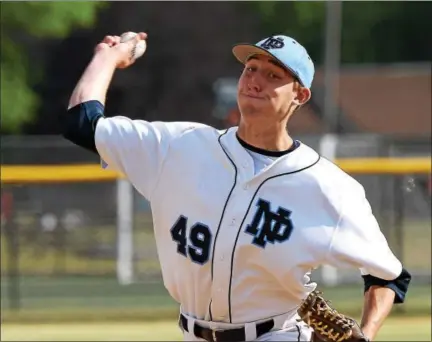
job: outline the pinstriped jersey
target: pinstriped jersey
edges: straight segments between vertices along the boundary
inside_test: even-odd
[[[358,182],[303,143],[292,152],[277,158],[256,173],[253,159],[236,138],[237,127],[223,131],[201,124],[185,122],[149,122],[121,117],[99,119],[96,129],[95,140],[99,154],[109,167],[124,173],[133,185],[151,204],[155,237],[165,286],[173,298],[180,304],[182,312],[198,319],[231,323],[243,323],[266,318],[295,310],[300,303],[317,285],[310,281],[310,274],[315,268],[326,264],[341,268],[356,268],[361,273],[389,280],[396,278],[402,272],[402,265],[390,249],[373,214],[363,188]]]

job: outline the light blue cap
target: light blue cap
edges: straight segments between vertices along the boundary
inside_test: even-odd
[[[305,48],[294,39],[290,37],[282,35],[276,35],[264,39],[255,44],[245,43],[236,44],[233,48],[233,53],[238,60],[242,63],[245,64],[250,57],[257,54],[262,54],[267,55],[275,59],[280,63],[297,78],[304,87],[311,88],[314,76],[315,70],[313,62]]]

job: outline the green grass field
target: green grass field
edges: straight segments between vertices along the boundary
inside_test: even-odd
[[[20,244],[20,271],[19,286],[13,288],[7,275],[8,256],[7,239],[1,238],[1,306],[2,312],[1,341],[146,341],[181,340],[182,337],[175,320],[178,314],[178,306],[169,296],[161,281],[153,234],[148,231],[140,231],[135,236],[135,243],[141,255],[135,264],[136,272],[142,277],[136,283],[126,286],[119,285],[115,275],[116,264],[113,258],[104,259],[81,256],[69,250],[64,255],[64,263],[60,273],[55,268],[59,260],[56,251],[49,247],[40,254],[39,242],[30,239]],[[431,260],[431,233],[430,224],[409,224],[409,234],[405,234],[403,254],[406,266],[424,273],[426,277],[414,277],[405,304],[396,308],[378,336],[377,341],[431,341],[431,285],[427,278],[430,274]],[[358,318],[361,310],[363,299],[363,285],[359,275],[358,284],[336,286],[335,288],[320,288],[338,310]],[[115,229],[111,228],[93,228],[90,236],[94,236],[97,243],[113,244]],[[11,288],[19,291],[21,310],[17,312],[10,309],[11,301]],[[71,244],[77,246],[87,243],[88,236],[78,232],[68,237]]]
[[[50,323],[57,322],[79,321],[84,322],[97,319],[103,320],[144,321],[156,316],[160,319],[175,317],[178,311],[178,306],[168,294],[161,282],[136,283],[126,286],[119,285],[115,278],[93,277],[29,277],[21,278],[20,291],[21,301],[20,299],[21,309],[18,313],[9,310],[8,281],[2,277],[1,286],[1,301],[3,322],[46,322]],[[363,284],[339,286],[332,288],[318,288],[324,291],[325,297],[330,300],[340,311],[355,315],[360,313],[363,302]],[[431,284],[417,282],[417,278],[413,280],[404,305],[396,308],[394,314],[417,316],[430,315],[431,309]]]
[[[108,323],[72,324],[33,324],[29,325],[17,324],[2,324],[1,331],[2,341],[96,341],[178,341],[182,339],[182,335],[176,324],[176,321],[161,321],[163,322],[140,323]],[[391,318],[387,320],[376,340],[377,341],[431,341],[431,322],[430,317],[413,317],[409,318]]]

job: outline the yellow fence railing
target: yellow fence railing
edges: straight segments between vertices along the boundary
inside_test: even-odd
[[[120,174],[113,171],[103,170],[99,164],[86,164],[82,165],[11,165],[1,166],[1,183],[6,184],[39,183],[72,182],[101,181],[112,181],[124,177]],[[432,170],[432,159],[429,157],[420,157],[418,158],[354,158],[340,159],[334,160],[336,164],[348,173],[353,174],[429,174]]]

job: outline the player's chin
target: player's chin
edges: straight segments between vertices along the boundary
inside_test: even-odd
[[[252,104],[247,104],[243,106],[241,106],[241,109],[242,117],[253,117],[257,118],[261,116],[265,115],[266,111],[265,107],[261,106],[257,106]]]
[[[249,113],[255,115],[257,115],[261,113],[265,113],[268,109],[269,108],[269,104],[265,101],[261,100],[256,101],[247,99],[243,100],[239,100],[239,106],[241,110],[242,113]]]

